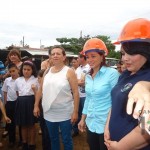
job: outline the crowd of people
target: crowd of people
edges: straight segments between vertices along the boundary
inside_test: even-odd
[[[71,67],[66,65],[66,56],[65,49],[60,46],[54,46],[48,51],[49,58],[41,63],[41,70],[37,71],[34,63],[30,60],[21,61],[19,50],[13,49],[9,52],[5,66],[0,61],[0,77],[1,81],[0,88],[0,108],[7,123],[5,129],[8,133],[9,139],[9,147],[15,146],[16,140],[16,126],[18,126],[19,132],[19,141],[22,150],[36,150],[35,139],[35,123],[40,122],[42,134],[42,146],[43,150],[60,150],[60,133],[62,140],[63,146],[65,150],[73,150],[74,146],[72,138],[79,135],[83,132],[87,132],[87,141],[90,150],[149,150],[150,148],[150,20],[139,18],[127,22],[122,30],[118,39],[114,44],[121,44],[121,59],[117,66],[117,70],[106,65],[105,59],[109,52],[105,44],[101,39],[93,38],[87,40],[77,58],[73,58],[71,62]],[[0,143],[1,148],[3,143]]]

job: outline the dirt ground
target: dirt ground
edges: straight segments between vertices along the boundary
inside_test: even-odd
[[[80,133],[78,136],[74,137],[73,136],[74,150],[89,150],[86,140],[86,133]],[[0,146],[0,150],[18,150],[20,149],[16,146],[13,148],[9,148],[8,145],[8,136],[4,138],[2,137],[2,133],[4,130],[4,128],[0,128],[0,140],[3,144],[3,145],[2,149]],[[36,128],[36,150],[42,150],[41,137],[42,136],[38,134],[39,126],[37,123]],[[62,150],[63,150],[63,145],[61,149]],[[17,138],[18,140],[18,136],[17,134]]]

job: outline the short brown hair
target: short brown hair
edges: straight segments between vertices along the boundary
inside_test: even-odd
[[[65,57],[66,55],[65,49],[61,46],[59,45],[53,45],[55,46],[51,47],[49,54],[51,54],[51,51],[56,48],[58,48],[62,50],[62,53]]]
[[[11,50],[10,51],[7,56],[7,64],[11,63],[11,61],[9,57],[12,55],[14,55],[14,54],[18,56],[18,57],[21,62],[21,55],[19,51],[20,50],[18,50],[14,48]]]

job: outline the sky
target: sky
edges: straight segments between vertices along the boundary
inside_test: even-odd
[[[33,48],[39,48],[41,44],[46,47],[51,45],[58,44],[55,38],[64,38],[62,37],[70,38],[74,37],[79,39],[82,30],[82,36],[91,35],[89,36],[104,35],[109,36],[111,40],[117,39],[121,30],[126,23],[130,20],[137,18],[145,18],[150,19],[150,0],[88,0],[4,0],[1,1],[0,18],[0,48],[4,48],[12,45],[21,46],[21,42],[24,36],[24,44],[26,44]]]

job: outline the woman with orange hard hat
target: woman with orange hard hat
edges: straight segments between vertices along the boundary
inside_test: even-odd
[[[87,59],[87,63],[89,64],[91,69],[89,73],[89,74],[86,75],[85,80],[85,87],[86,97],[83,110],[82,113],[82,117],[78,125],[79,130],[82,132],[87,131],[87,141],[91,150],[105,150],[107,149],[104,143],[104,128],[106,121],[107,116],[109,111],[111,107],[111,96],[110,94],[113,87],[114,87],[118,80],[119,75],[118,71],[112,68],[106,66],[105,57],[108,53],[106,46],[103,41],[97,38],[93,38],[88,40],[85,44],[83,48],[83,52],[84,52]]]
[[[140,128],[138,119],[134,119],[132,115],[127,114],[126,109],[127,102],[129,93],[135,84],[140,81],[150,81],[150,20],[142,18],[138,18],[130,21],[125,25],[118,39],[118,41],[114,44],[120,43],[122,47],[121,53],[122,55],[122,59],[126,67],[126,71],[122,73],[116,85],[112,90],[111,94],[112,100],[112,108],[110,112],[108,117],[107,122],[105,129],[105,143],[109,150],[132,150],[137,149],[146,150],[150,150],[150,137],[146,131],[142,129],[145,125],[143,120],[142,124],[142,128]],[[142,110],[139,110],[139,113],[142,113]],[[148,113],[147,109],[144,113]]]
[[[127,108],[125,109],[127,109],[127,113],[131,115],[132,114],[135,119],[139,118],[140,117],[144,117],[144,120],[142,120],[146,122],[142,122],[145,124],[145,128],[144,128],[149,134],[150,136],[150,82],[146,81],[141,81],[137,83],[136,83],[132,90],[130,92],[128,96]],[[144,114],[141,113],[143,110]],[[142,111],[139,111],[140,110]]]

